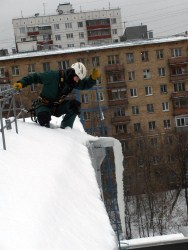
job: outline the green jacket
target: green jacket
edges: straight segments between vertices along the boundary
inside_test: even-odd
[[[52,71],[41,73],[34,73],[22,78],[17,82],[21,82],[23,84],[23,88],[29,85],[35,84],[39,84],[38,83],[43,85],[41,93],[41,96],[51,101],[55,101],[59,100],[61,96],[66,96],[74,89],[82,90],[86,90],[92,88],[96,83],[96,81],[91,78],[91,76],[85,78],[81,80],[77,83],[71,85],[67,77],[66,70],[64,70],[64,74],[63,78],[64,80],[61,84],[61,76],[60,71]]]

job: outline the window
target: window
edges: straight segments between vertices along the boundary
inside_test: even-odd
[[[93,67],[100,66],[100,64],[99,57],[92,57],[92,63]]]
[[[74,47],[74,44],[67,44],[67,46],[68,48],[73,47]]]
[[[126,89],[124,88],[120,89],[113,89],[112,92],[112,100],[121,100],[126,98]]]
[[[177,57],[181,56],[181,48],[174,48],[172,49],[171,50],[171,56],[173,57]]]
[[[83,22],[78,22],[77,25],[78,23],[78,28],[84,27],[83,26]]]
[[[137,89],[136,88],[132,88],[131,87],[130,92],[131,97],[137,97]]]
[[[149,130],[151,131],[155,130],[156,126],[155,121],[150,121],[149,123],[148,121]]]
[[[169,103],[167,102],[162,102],[162,110],[165,111],[169,111]]]
[[[91,119],[91,113],[89,112],[83,112],[83,119],[86,121]]]
[[[130,71],[129,73],[128,71],[128,80],[131,81],[135,80],[135,72],[134,71]]]
[[[144,61],[148,61],[149,59],[148,55],[148,51],[142,51],[141,54],[141,60]]]
[[[59,69],[66,69],[70,67],[69,61],[67,60],[63,60],[65,61],[59,61],[58,64]]]
[[[0,68],[0,77],[5,77],[5,68],[1,67]]]
[[[20,34],[26,34],[26,27],[20,27]]]
[[[160,87],[160,93],[162,94],[163,93],[167,93],[167,85],[165,84],[161,84]]]
[[[112,33],[113,35],[117,35],[117,29],[112,29]]]
[[[97,101],[104,101],[104,96],[103,92],[97,92]]]
[[[117,107],[114,111],[114,117],[120,117],[125,116],[125,108],[121,107]]]
[[[85,47],[85,42],[81,42],[80,45],[80,47]]]
[[[150,86],[146,86],[145,89],[145,94],[148,95],[152,95],[153,94],[152,87]]]
[[[160,77],[164,77],[166,75],[165,70],[165,68],[158,68],[158,74]]]
[[[180,118],[176,118],[176,125],[177,127],[181,127],[188,126],[188,117],[182,117]]]
[[[108,64],[110,65],[115,64],[119,64],[119,59],[118,55],[110,55],[112,56],[108,56]]]
[[[60,29],[60,28],[59,24],[54,24],[54,28],[55,30]]]
[[[17,66],[12,66],[12,75],[14,76],[19,75],[19,67]]]
[[[77,62],[80,62],[84,64],[85,66],[85,59],[83,58],[79,58],[78,57]]]
[[[65,27],[66,29],[71,28],[72,28],[72,23],[65,23]]]
[[[151,77],[150,70],[148,69],[144,69],[143,71],[143,75],[144,79],[150,79]]]
[[[165,144],[170,145],[173,143],[173,137],[171,136],[165,136]]]
[[[29,64],[28,67],[28,73],[35,73],[35,64]]]
[[[127,128],[126,124],[119,124],[115,126],[116,132],[117,134],[122,133],[127,133]]]
[[[68,33],[70,34],[66,34],[67,39],[72,39],[73,37],[73,33]]]
[[[173,154],[169,154],[168,156],[167,154],[167,162],[170,163],[174,163],[175,161],[175,156]]]
[[[44,64],[43,62],[43,71],[45,72],[50,71],[50,63],[49,62],[45,62]]]
[[[156,53],[157,59],[163,59],[164,57],[164,53],[163,49],[159,49],[161,50],[156,50]]]
[[[139,107],[137,106],[132,106],[132,114],[136,115],[139,114]]]
[[[84,32],[79,32],[79,37],[80,39],[84,38]]]
[[[158,156],[152,156],[152,159],[153,165],[158,165],[160,161],[160,157]]]
[[[110,83],[118,82],[123,81],[122,77],[123,77],[120,71],[110,71],[112,72],[108,72],[107,77],[107,82]]]
[[[55,40],[57,41],[61,40],[61,35],[55,35]]]
[[[116,18],[111,18],[111,24],[116,24],[117,23]]]
[[[134,61],[134,57],[133,53],[126,53],[126,62],[129,63],[133,63]]]
[[[136,145],[139,149],[143,149],[144,147],[144,140],[143,139],[139,139],[136,141]]]
[[[170,120],[168,119],[169,120],[165,120],[163,121],[164,127],[165,129],[169,129],[171,126]]]
[[[141,130],[141,124],[139,123],[135,123],[134,126],[134,132],[140,132]]]
[[[174,91],[176,92],[185,91],[185,83],[183,82],[176,82],[178,83],[174,83]]]
[[[122,141],[121,140],[122,149],[123,153],[125,151],[128,151],[128,141],[124,141],[126,140]]]
[[[89,102],[89,98],[88,94],[82,94],[81,97],[81,102],[84,103],[88,103]]]
[[[156,147],[158,142],[157,138],[155,137],[153,138],[151,138],[150,141],[150,145],[154,147]]]
[[[147,112],[152,113],[150,112],[154,112],[154,109],[153,104],[147,104]]]
[[[139,167],[143,167],[144,165],[144,159],[140,158],[137,160],[137,166]]]

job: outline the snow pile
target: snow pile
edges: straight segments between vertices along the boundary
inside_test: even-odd
[[[63,130],[57,127],[58,122],[54,118],[53,123],[54,129],[50,129],[41,127],[34,123],[28,121],[24,122],[19,119],[18,126],[19,133],[17,135],[14,128],[11,130],[5,130],[6,144],[8,150],[3,150],[3,146],[0,142],[0,157],[1,161],[0,170],[0,195],[1,199],[0,206],[0,249],[7,250],[63,250],[61,249],[71,250],[75,249],[80,250],[112,250],[117,249],[117,242],[103,203],[101,200],[100,193],[96,180],[94,172],[86,145],[89,140],[96,140],[98,139],[85,133],[78,120],[75,123],[74,129],[69,129]]]

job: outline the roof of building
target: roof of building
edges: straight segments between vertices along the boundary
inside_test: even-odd
[[[80,48],[71,48],[52,50],[46,50],[33,52],[21,53],[14,54],[0,57],[0,61],[12,60],[26,58],[34,57],[47,56],[57,55],[74,53],[101,50],[129,47],[145,45],[156,44],[172,42],[183,41],[188,41],[188,36],[174,36],[170,37],[160,38],[156,39],[127,41],[119,43],[115,43],[106,45],[99,45],[91,46],[91,45]]]

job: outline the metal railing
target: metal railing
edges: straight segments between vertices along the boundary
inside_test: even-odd
[[[19,92],[12,88],[8,88],[8,89],[1,91],[0,92],[0,131],[2,135],[2,137],[3,149],[6,150],[5,130],[5,129],[9,130],[12,129],[12,123],[16,124],[15,125],[16,134],[18,131],[17,119],[21,117],[21,115],[25,122],[25,118],[24,113],[26,112],[22,105],[21,92]],[[19,95],[19,96],[20,101],[18,109],[16,106],[15,95]],[[13,119],[10,119],[10,115],[12,114]],[[17,114],[18,110],[20,112]]]

